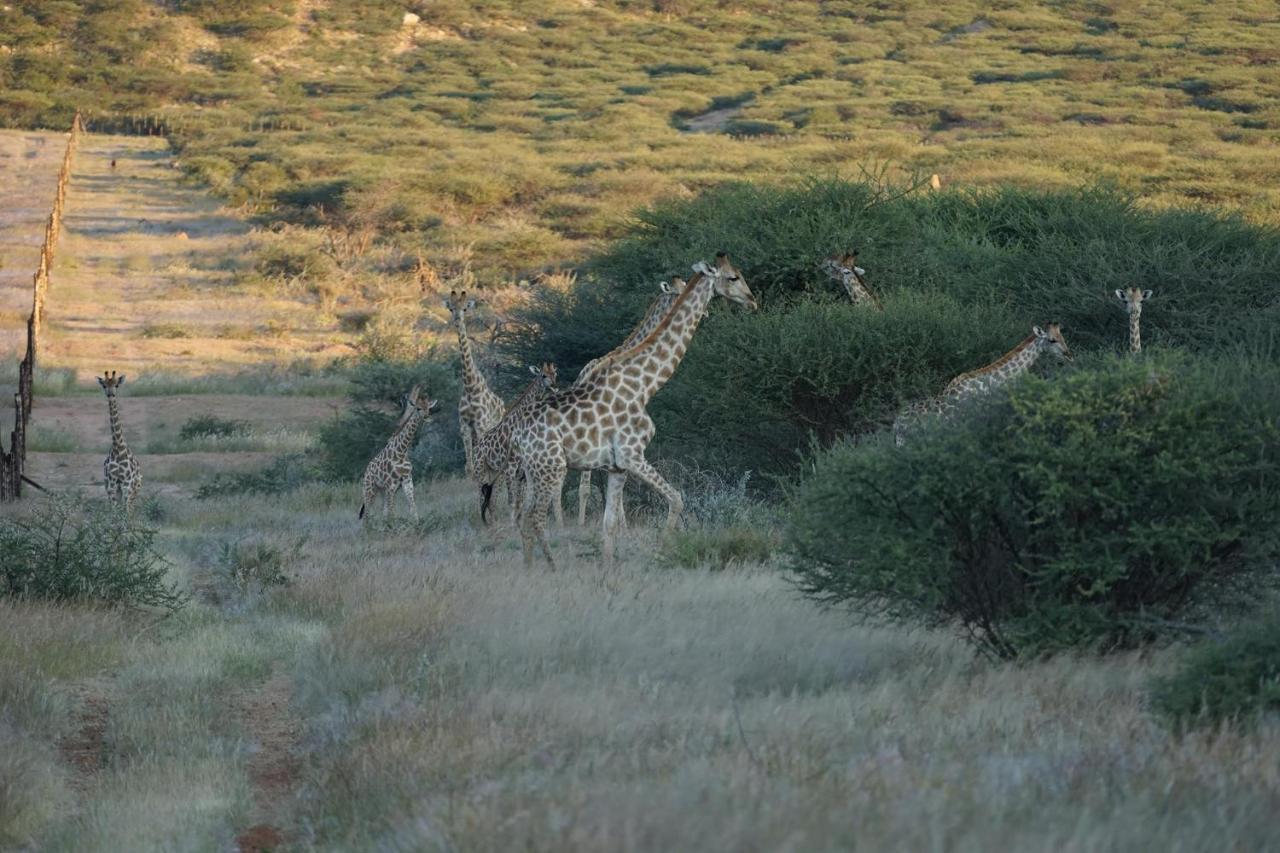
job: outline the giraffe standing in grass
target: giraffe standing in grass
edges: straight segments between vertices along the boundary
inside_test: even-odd
[[[105,487],[109,501],[131,514],[142,483],[139,464],[126,445],[120,420],[117,399],[117,391],[123,384],[126,377],[122,374],[118,376],[114,370],[97,379],[107,396],[112,444],[109,453],[104,462]]]
[[[822,262],[821,269],[832,278],[841,283],[853,304],[858,305],[866,305],[879,310],[883,309],[880,300],[867,284],[864,278],[866,271],[857,265],[858,251],[855,249],[849,252],[830,256]]]
[[[669,283],[665,281],[659,283],[660,294],[653,300],[642,319],[618,347],[609,354],[593,360],[584,367],[575,381],[575,386],[587,379],[599,363],[611,355],[631,349],[651,333],[661,321],[686,286],[685,280],[675,275]],[[585,525],[588,500],[591,488],[592,470],[584,469],[581,473],[578,495],[579,499],[578,516],[578,525]],[[626,527],[625,505],[619,491],[617,512],[620,526]]]
[[[488,510],[492,493],[492,484],[499,479],[505,479],[512,487],[508,492],[508,501],[513,526],[519,516],[523,501],[523,490],[520,478],[519,460],[514,451],[511,440],[514,429],[528,419],[536,404],[555,388],[557,377],[555,364],[545,363],[540,367],[529,366],[534,377],[512,404],[498,425],[484,435],[475,448],[476,457],[474,478],[480,486],[483,500],[481,511],[482,520],[488,524]],[[556,502],[557,513],[562,513],[562,507]],[[558,522],[563,526],[561,517]]]
[[[526,479],[527,494],[521,525],[525,565],[531,565],[536,544],[551,567],[555,567],[545,534],[547,508],[559,493],[568,468],[585,469],[605,468],[609,471],[604,513],[602,555],[605,565],[612,565],[619,498],[626,476],[634,476],[664,496],[668,503],[667,528],[674,526],[683,510],[683,498],[643,456],[656,428],[644,409],[648,401],[666,382],[678,366],[713,297],[719,295],[754,310],[757,304],[745,281],[723,252],[719,254],[715,268],[699,262],[694,276],[655,329],[634,348],[608,356],[564,393],[550,395],[535,408],[527,423],[515,428],[512,440]]]
[[[894,421],[894,437],[896,446],[902,446],[911,422],[926,414],[947,414],[964,400],[990,392],[1028,371],[1043,353],[1050,352],[1064,360],[1071,360],[1072,356],[1058,324],[1052,323],[1045,329],[1035,325],[1032,334],[1007,353],[986,366],[958,375],[948,383],[941,395],[912,404]]]
[[[1134,355],[1141,353],[1141,344],[1140,321],[1144,303],[1152,297],[1153,290],[1145,290],[1135,287],[1130,287],[1123,290],[1119,289],[1115,290],[1115,296],[1122,304],[1128,316],[1130,352]]]
[[[474,358],[471,341],[466,328],[466,312],[473,310],[476,304],[474,299],[468,298],[466,292],[452,291],[445,302],[459,337],[459,347],[462,363],[463,389],[458,406],[460,430],[464,448],[466,469],[469,476],[474,476],[474,447],[481,437],[501,420],[505,411],[505,407],[500,397],[490,389]]]
[[[404,410],[387,445],[375,455],[366,467],[362,477],[362,503],[357,518],[365,519],[367,509],[371,512],[373,499],[381,492],[384,499],[384,518],[390,519],[396,491],[403,491],[413,518],[418,518],[414,493],[412,464],[409,455],[420,426],[429,416],[436,401],[420,396],[420,387],[415,385],[405,399]]]

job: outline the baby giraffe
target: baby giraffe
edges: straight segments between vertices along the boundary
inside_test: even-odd
[[[104,464],[105,485],[109,502],[125,509],[126,515],[131,513],[142,482],[139,464],[126,445],[123,435],[116,397],[117,389],[122,386],[125,379],[124,375],[117,376],[114,370],[98,378],[99,385],[105,390],[108,403],[112,445]]]
[[[856,305],[865,305],[881,311],[883,307],[877,295],[869,288],[864,278],[866,271],[857,265],[858,251],[855,249],[845,253],[832,255],[822,261],[821,268],[828,276],[842,284],[851,302]]]
[[[1131,354],[1136,355],[1141,352],[1140,320],[1143,304],[1152,297],[1153,291],[1149,289],[1145,290],[1135,287],[1130,287],[1123,290],[1119,289],[1115,290],[1115,296],[1122,304],[1128,316],[1129,322],[1129,337]]]
[[[420,387],[415,385],[405,399],[405,408],[387,445],[368,463],[362,478],[362,502],[358,517],[364,520],[367,508],[372,510],[371,503],[379,491],[384,495],[384,518],[390,519],[396,491],[403,490],[413,517],[418,517],[414,495],[412,464],[409,457],[419,427],[429,416],[437,401],[420,396]]]

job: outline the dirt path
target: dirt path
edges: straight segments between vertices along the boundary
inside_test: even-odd
[[[104,739],[109,717],[108,683],[104,679],[95,678],[76,684],[71,691],[77,705],[76,730],[58,744],[63,759],[74,771],[71,780],[72,788],[82,794],[91,784],[102,766],[104,755]]]
[[[300,763],[298,751],[300,723],[291,713],[292,679],[278,670],[262,686],[231,699],[233,711],[250,739],[250,754],[248,772],[254,793],[253,824],[236,835],[238,850],[248,853],[277,849],[288,840],[284,827],[289,823],[290,801],[296,786]]]

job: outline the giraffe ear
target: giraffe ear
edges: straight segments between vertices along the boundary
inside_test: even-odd
[[[123,385],[125,380],[125,375],[121,374],[116,379],[116,384],[117,388]]]
[[[659,288],[662,293],[667,294],[671,293],[671,286],[667,281],[663,281],[658,283]]]
[[[541,372],[538,367],[534,365],[528,365],[528,369],[530,373],[536,376]]]
[[[105,389],[107,385],[103,377],[97,377],[97,380],[100,386]]]
[[[1047,337],[1045,332],[1039,325],[1034,325],[1032,331],[1036,337],[1040,338]]]
[[[706,262],[700,261],[692,265],[692,270],[696,273],[700,273],[707,276],[714,275],[714,271]]]
[[[1153,295],[1153,291],[1149,289],[1143,291],[1143,297],[1144,301],[1151,299],[1152,295]]]
[[[1116,298],[1122,301],[1126,300],[1124,292],[1120,289],[1116,289],[1114,292]]]

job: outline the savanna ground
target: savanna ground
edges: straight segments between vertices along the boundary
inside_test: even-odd
[[[89,376],[108,364],[139,372],[136,390],[121,397],[126,430],[147,475],[145,518],[158,526],[173,580],[193,595],[187,609],[167,619],[87,606],[1,605],[0,829],[6,846],[43,849],[673,849],[991,849],[1261,849],[1271,845],[1280,788],[1280,740],[1274,727],[1173,737],[1146,709],[1147,679],[1170,666],[1171,652],[1056,659],[1013,666],[986,662],[946,633],[856,626],[844,613],[817,610],[794,591],[771,558],[721,570],[679,568],[659,558],[661,535],[639,514],[616,570],[601,572],[595,527],[554,533],[561,569],[525,571],[512,532],[479,525],[473,486],[453,479],[421,489],[422,520],[359,533],[354,486],[310,485],[282,497],[192,498],[194,484],[284,449],[306,449],[313,430],[337,404],[313,378],[289,388],[272,372],[149,379],[153,364],[208,345],[231,364],[277,359],[290,349],[271,337],[220,338],[223,325],[261,323],[260,303],[221,280],[254,235],[176,179],[160,148],[133,140],[89,136],[80,152],[51,301],[52,343],[35,420],[33,475],[48,486],[96,494],[107,440],[105,404]],[[236,439],[178,439],[178,427],[200,413],[245,420],[251,428]],[[313,345],[344,346],[342,333],[317,319]],[[178,301],[156,297],[165,275],[181,277]],[[152,336],[140,331],[167,322],[185,330],[186,337]],[[309,304],[280,302],[271,311],[306,318]],[[153,223],[154,241],[140,239],[139,219]]]

